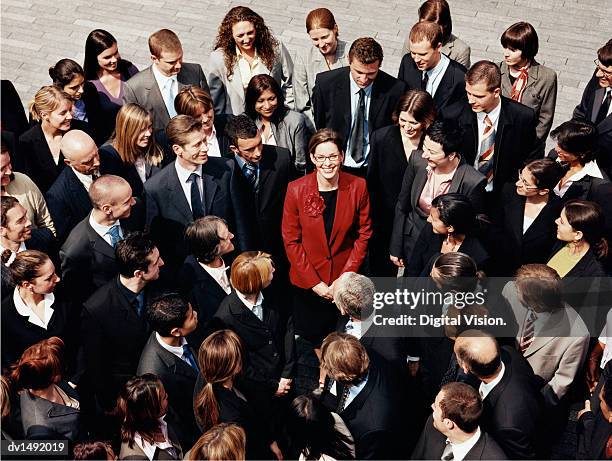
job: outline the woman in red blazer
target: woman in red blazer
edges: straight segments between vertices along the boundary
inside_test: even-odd
[[[369,199],[365,180],[341,171],[344,156],[340,135],[329,129],[323,129],[314,134],[309,142],[308,151],[316,171],[289,184],[284,205],[282,232],[285,248],[290,264],[290,279],[294,287],[294,320],[296,334],[313,343],[317,351],[324,337],[335,329],[338,312],[333,303],[333,284],[343,272],[358,271],[366,255],[368,243],[372,233],[369,211]]]

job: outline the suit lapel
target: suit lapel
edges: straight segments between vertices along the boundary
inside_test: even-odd
[[[205,216],[211,213],[213,203],[216,190],[218,186],[217,185],[211,176],[207,174],[202,175],[203,182],[203,186],[205,193]]]
[[[169,198],[174,197],[170,201],[177,209],[181,214],[185,220],[185,222],[189,223],[193,221],[193,215],[186,198],[181,185],[176,170],[176,168],[173,164],[168,170],[167,182],[166,186],[169,193]]]
[[[331,240],[327,243],[324,222],[322,214],[315,216],[305,215],[304,217],[308,222],[308,230],[310,234],[320,240],[320,248],[325,248],[328,253],[330,252]],[[303,197],[301,197],[300,205],[302,209],[306,200],[306,198],[312,195],[320,196],[317,183],[316,174],[312,174],[308,176],[309,180]],[[332,233],[333,235],[333,228]]]
[[[524,240],[524,235],[522,231],[524,216],[524,211],[525,203],[524,199],[515,194],[511,203],[508,211],[512,234],[516,241],[520,243]],[[530,230],[534,226],[535,222],[530,226]]]
[[[238,62],[236,62],[233,68],[233,72],[232,76],[229,80],[229,84],[233,89],[233,93],[239,97],[243,106],[244,104],[244,96],[245,92],[239,68]],[[227,96],[229,99],[229,90]]]
[[[605,95],[606,89],[601,87],[595,91],[594,95],[593,108],[591,114],[591,122],[593,122],[594,123],[597,118],[598,113],[603,101],[604,93]]]
[[[197,378],[197,372],[188,364],[183,360],[161,346],[157,340],[153,332],[149,340],[156,351],[161,360],[168,369],[172,371],[172,373],[186,376],[193,379]],[[197,357],[192,349],[190,348],[195,359]]]
[[[346,78],[340,78],[337,87],[335,106],[337,108],[348,108],[344,112],[345,125],[347,129],[346,133],[341,133],[345,138],[345,146],[348,141],[348,137],[350,133],[352,125],[352,116],[351,93],[350,78],[351,80],[350,70],[347,69],[346,74]]]
[[[263,322],[259,320],[255,314],[249,309],[246,306],[238,297],[234,291],[230,296],[234,297],[233,298],[230,304],[229,309],[232,314],[243,324],[251,326],[252,328],[261,329]]]
[[[340,172],[337,196],[334,219],[331,233],[330,235],[329,246],[332,247],[341,226],[351,222],[354,210],[348,205],[351,203],[350,194],[350,188],[346,180],[346,175],[342,172]],[[323,224],[323,219],[321,215],[321,221]],[[323,228],[323,236],[325,232]]]
[[[534,338],[534,339],[525,352],[525,357],[529,357],[554,339],[568,336],[570,332],[570,326],[568,317],[565,309],[560,309],[551,313],[550,317],[543,327]]]
[[[162,96],[161,91],[153,73],[153,69],[152,65],[146,70],[147,74],[147,78],[144,83],[144,88],[147,93],[146,98],[147,101],[150,101],[150,107],[158,109],[157,110],[160,116],[165,113],[165,117],[169,119],[169,114]],[[160,111],[163,113],[159,113]]]
[[[380,83],[382,79],[381,79],[379,74],[379,78],[374,81],[371,93],[371,98],[369,110],[368,121],[368,130],[370,135],[372,133],[376,118],[382,107],[384,102],[384,95],[382,91],[379,87],[382,83]]]
[[[86,226],[92,250],[105,256],[111,259],[115,260],[115,253],[114,248],[103,239],[91,226],[88,221]]]
[[[414,182],[414,186],[411,191],[411,205],[414,210],[421,210],[418,206],[418,202],[427,180],[427,174],[426,169],[422,167],[417,162],[417,169]]]
[[[451,90],[453,86],[454,80],[452,60],[447,67],[441,80],[437,88],[433,99],[436,104],[436,107],[442,107],[450,96]]]

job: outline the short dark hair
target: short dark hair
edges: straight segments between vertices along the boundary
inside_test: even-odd
[[[53,66],[49,68],[49,74],[52,79],[54,85],[55,85],[62,89],[72,81],[75,77],[80,76],[85,77],[84,70],[78,63],[71,59],[66,58],[60,60]]]
[[[225,133],[233,146],[237,146],[238,139],[251,139],[256,137],[259,131],[255,122],[247,114],[241,114],[234,117],[227,122],[225,129]]]
[[[548,157],[545,158],[534,160],[526,164],[524,168],[528,170],[534,178],[536,186],[540,189],[547,189],[552,190],[564,175],[566,170],[556,161]]]
[[[526,308],[530,308],[537,312],[551,312],[563,308],[561,279],[556,271],[552,268],[544,264],[526,264],[517,269],[515,282],[519,300]]]
[[[612,65],[612,38],[605,45],[598,49],[597,54],[599,60],[601,64],[607,67]]]
[[[339,133],[329,128],[322,128],[312,135],[309,142],[308,147],[308,151],[309,155],[314,155],[317,147],[321,144],[328,142],[334,143],[340,152],[343,152],[343,139]]]
[[[167,293],[157,298],[150,303],[147,308],[147,317],[152,330],[157,332],[160,336],[165,337],[171,336],[172,329],[182,327],[186,320],[190,305],[182,297],[175,293]]]
[[[279,83],[271,76],[266,74],[260,74],[251,78],[245,92],[245,112],[251,119],[256,120],[260,117],[255,108],[257,101],[266,90],[272,91],[277,99],[277,106],[271,117],[271,121],[278,124],[283,118],[288,110],[284,107],[285,99]]]
[[[500,39],[501,45],[505,48],[510,48],[521,51],[522,57],[527,59],[530,61],[538,54],[539,42],[537,33],[534,27],[530,23],[521,21],[510,26],[502,35]]]
[[[432,141],[442,145],[445,156],[447,156],[452,153],[460,153],[459,151],[462,143],[463,131],[459,125],[455,122],[450,120],[437,120],[427,129],[425,134]]]
[[[551,131],[550,137],[557,142],[560,148],[578,157],[578,161],[583,165],[589,162],[595,158],[597,152],[598,140],[598,134],[597,129],[594,124],[589,121],[577,120],[570,120],[563,123]]]
[[[476,218],[476,214],[473,206],[468,197],[460,193],[449,193],[435,197],[432,201],[432,207],[436,207],[439,212],[441,221],[448,227],[453,226],[455,233],[462,234],[470,233],[474,229]]]
[[[468,84],[473,85],[483,83],[487,86],[487,91],[491,92],[498,88],[501,88],[501,72],[498,66],[493,62],[486,60],[482,60],[473,64],[468,70],[465,75],[465,80]]]
[[[166,127],[166,133],[170,146],[177,145],[182,147],[186,145],[188,141],[188,136],[195,132],[201,132],[202,128],[202,122],[189,115],[180,114],[172,118]]]
[[[356,59],[363,64],[371,64],[379,61],[380,66],[382,63],[384,54],[381,46],[374,38],[368,37],[363,37],[355,40],[352,44],[349,51],[349,63]]]
[[[189,225],[185,232],[185,238],[191,253],[200,262],[206,264],[213,262],[219,255],[219,246],[221,239],[218,234],[218,227],[220,223],[227,226],[227,222],[221,218],[213,215],[209,215],[196,220]]]
[[[149,258],[156,246],[144,232],[131,232],[124,239],[117,243],[115,250],[115,258],[119,274],[127,278],[133,278],[135,271],[140,270],[146,272],[148,267],[151,262]]]
[[[478,393],[473,387],[465,383],[457,382],[453,382],[443,385],[440,391],[444,393],[439,403],[442,414],[442,418],[447,418],[454,422],[463,432],[472,433],[478,428],[478,423],[483,410],[483,405]]]
[[[428,42],[433,49],[435,49],[443,43],[443,34],[441,26],[434,22],[424,21],[420,21],[413,25],[409,34],[409,42],[418,43],[424,41]]]

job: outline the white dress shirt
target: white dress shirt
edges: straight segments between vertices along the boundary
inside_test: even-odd
[[[214,279],[227,294],[231,294],[231,285],[229,279],[227,275],[227,271],[228,267],[223,263],[220,267],[214,268],[202,263],[199,263],[202,268]]]
[[[176,450],[169,440],[167,424],[164,419],[165,415],[159,418],[161,431],[163,435],[165,440],[162,442],[155,442],[151,444],[144,440],[138,432],[135,433],[134,440],[135,444],[140,448],[141,448],[148,460],[152,461],[154,457],[156,449],[172,451],[176,457]]]
[[[155,335],[157,341],[162,348],[168,351],[185,362],[190,366],[191,365],[185,356],[183,346],[188,343],[184,337],[180,337],[180,346],[172,346],[163,341],[162,337],[156,331]]]
[[[178,87],[177,74],[169,77],[164,75],[158,70],[156,65],[152,64],[152,69],[154,77],[159,88],[166,108],[171,118],[176,114],[174,107],[174,98],[178,92]]]
[[[71,167],[74,173],[86,190],[88,193],[90,188],[90,187],[93,182],[93,177],[90,175],[86,175],[79,172],[73,168]]]
[[[110,226],[103,225],[96,222],[93,216],[93,213],[90,213],[89,219],[89,223],[93,230],[104,240],[112,247],[112,243],[110,234],[108,233],[112,226],[118,224],[118,220],[116,221]],[[123,231],[119,224],[119,231],[120,239],[123,239]]]
[[[494,129],[497,134],[498,123],[501,110],[501,98],[499,103],[493,110],[488,113],[484,112],[477,112],[478,140],[477,149],[475,161],[474,166],[477,171],[479,167],[479,161],[480,147],[482,142],[484,129],[485,129],[485,124],[484,119],[487,114],[492,123]],[[493,181],[487,183],[485,190],[490,193],[493,189]],[[496,155],[495,151],[492,155]]]
[[[143,184],[146,180],[146,161],[143,156],[139,156],[134,163],[134,166],[140,179]]]
[[[255,304],[254,304],[247,300],[245,296],[243,294],[236,290],[236,293],[238,297],[245,306],[252,312],[257,316],[256,312],[254,310],[256,306],[262,307],[263,302],[264,298],[262,293],[260,292],[257,299]],[[263,309],[262,312],[262,318],[259,319],[263,321]]]
[[[44,295],[44,309],[43,314],[44,318],[42,319],[36,315],[32,309],[23,301],[19,294],[18,287],[15,287],[13,295],[13,299],[15,307],[19,315],[27,317],[29,322],[46,330],[54,312],[54,310],[51,306],[53,305],[55,298],[53,293],[47,294]]]
[[[253,76],[263,74],[270,74],[267,68],[261,60],[256,52],[253,60],[249,63],[242,53],[238,47],[236,47],[236,52],[238,67],[240,74],[242,82],[243,88],[246,90],[250,81]]]
[[[365,140],[364,147],[364,160],[358,164],[350,155],[351,150],[350,141],[350,131],[349,134],[349,138],[347,141],[344,163],[347,167],[357,168],[367,165],[370,146],[369,145],[369,115],[371,98],[373,83],[372,83],[363,89],[365,93],[364,136]],[[361,88],[356,84],[351,75],[349,75],[351,98],[351,128],[355,119],[358,108],[359,100],[359,91]]]
[[[456,444],[451,442],[447,439],[448,443],[450,443],[452,447],[453,457],[453,461],[462,461],[469,452],[475,445],[481,437],[481,431],[479,426],[475,433],[467,440],[461,443]]]
[[[441,58],[437,65],[433,68],[426,71],[429,78],[426,90],[433,98],[445,73],[449,65],[450,61],[448,57],[441,53]]]
[[[502,364],[500,373],[494,380],[487,384],[482,381],[479,388],[479,393],[483,401],[487,396],[493,389],[502,380],[505,370],[505,366],[502,360],[501,364]]]
[[[585,164],[582,170],[573,175],[564,183],[563,187],[559,187],[560,182],[555,186],[553,190],[556,195],[562,198],[573,183],[582,179],[587,175],[595,178],[604,179],[601,171],[594,160]]]
[[[192,173],[196,173],[198,176],[197,182],[199,189],[201,198],[202,196],[203,187],[202,170],[202,165],[198,165],[197,169],[194,171],[190,171],[184,168],[179,164],[177,159],[174,164],[177,174],[185,196],[190,207],[192,210],[191,199],[191,181],[189,181],[189,178]]]
[[[366,386],[368,378],[367,374],[364,379],[358,384],[356,385],[350,386],[348,395],[344,405],[344,409],[348,408],[350,404],[359,394],[364,388]]]
[[[11,255],[8,260],[5,264],[7,267],[11,265],[15,259],[17,254],[27,249],[25,243],[26,242],[21,242],[21,243],[16,253],[11,250]],[[1,243],[0,245],[0,256],[6,249]]]
[[[211,135],[207,137],[208,155],[210,157],[222,157],[220,149],[220,145],[217,138],[217,133],[215,128],[213,124]]]

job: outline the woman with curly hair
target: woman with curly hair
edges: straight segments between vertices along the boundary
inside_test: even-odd
[[[288,51],[282,43],[274,37],[261,16],[249,8],[242,6],[238,6],[231,9],[224,18],[219,28],[209,62],[210,71],[207,78],[214,103],[215,113],[220,114],[227,113],[237,115],[244,111],[246,89],[252,77],[261,74],[271,75],[280,84],[288,107],[293,107],[293,92],[292,83],[293,63]]]

